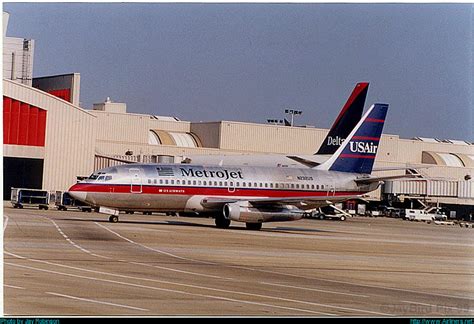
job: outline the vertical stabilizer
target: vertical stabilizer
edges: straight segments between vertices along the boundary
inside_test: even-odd
[[[344,140],[354,128],[361,118],[368,90],[369,82],[359,82],[354,88],[351,94],[333,124],[327,135],[316,154],[320,155],[325,154],[334,154]]]
[[[316,167],[316,169],[345,172],[370,174],[372,170],[379,144],[388,108],[388,104],[377,103],[373,105],[369,109],[337,151],[324,163]]]

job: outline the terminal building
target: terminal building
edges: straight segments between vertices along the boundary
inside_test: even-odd
[[[8,14],[4,13],[3,82],[3,151],[4,173],[3,182],[4,200],[9,200],[11,188],[35,188],[53,191],[65,191],[81,177],[89,176],[95,170],[114,165],[133,162],[151,162],[180,163],[193,160],[194,155],[235,155],[254,154],[308,155],[315,152],[326,135],[327,129],[229,121],[191,122],[168,116],[128,113],[126,103],[117,103],[104,95],[105,101],[87,108],[80,106],[80,73],[33,78],[34,40],[6,37]],[[474,211],[474,144],[468,141],[444,139],[417,138],[405,139],[395,134],[383,134],[376,160],[376,166],[410,166],[416,178],[408,180],[387,181],[368,197],[367,204],[438,204],[454,211],[453,217],[463,217]],[[294,161],[280,167],[306,167]],[[399,175],[406,171],[389,171],[382,175]]]

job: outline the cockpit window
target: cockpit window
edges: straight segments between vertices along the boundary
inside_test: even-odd
[[[91,180],[96,180],[98,178],[98,174],[91,174],[88,179]]]
[[[112,180],[112,176],[109,176],[109,175],[105,177],[105,181],[109,181]]]
[[[105,176],[102,175],[98,177],[97,181],[103,181],[105,177]]]

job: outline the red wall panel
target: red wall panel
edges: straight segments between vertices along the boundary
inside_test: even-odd
[[[10,130],[10,134],[9,138],[11,144],[18,144],[19,125],[20,113],[20,103],[19,101],[13,100],[12,102],[11,117]]]
[[[71,102],[71,97],[70,93],[71,93],[70,89],[59,89],[57,90],[53,90],[47,91],[48,93],[60,98],[69,102]]]
[[[47,111],[45,110],[39,109],[38,120],[37,134],[36,141],[36,146],[43,146],[45,145],[46,125],[46,115]]]
[[[29,105],[25,103],[21,103],[20,106],[20,116],[19,123],[18,144],[21,145],[27,145],[28,143],[28,131],[29,119],[30,105]]]
[[[4,106],[3,113],[4,144],[35,146],[44,146],[45,144],[47,114],[46,110],[31,106],[27,104],[4,96],[3,101]]]
[[[39,109],[36,107],[31,106],[30,111],[29,118],[29,122],[28,141],[26,141],[32,145],[36,145],[37,132],[38,128],[38,121]]]
[[[12,99],[4,96],[3,101],[3,134],[4,142],[7,143],[9,142],[10,129],[11,111]]]

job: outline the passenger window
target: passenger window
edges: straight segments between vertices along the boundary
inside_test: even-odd
[[[193,180],[192,184],[195,185],[196,185],[196,180]]]
[[[223,185],[221,180],[219,183],[219,186],[222,186]]]
[[[161,178],[159,181],[160,184],[163,184],[163,180]]]
[[[246,183],[244,181],[243,183],[243,187],[246,187]]]
[[[174,180],[171,180],[171,184],[174,184]]]
[[[203,185],[206,186],[207,186],[207,181],[203,181]]]
[[[198,180],[198,184],[200,187],[201,183],[201,180]]]
[[[275,188],[279,188],[279,184],[277,182],[275,185]]]
[[[176,184],[180,185],[178,184],[180,184],[180,180],[176,180]]]
[[[151,179],[148,179],[148,184],[151,184]]]
[[[168,184],[169,183],[168,180],[165,180],[165,184]]]

